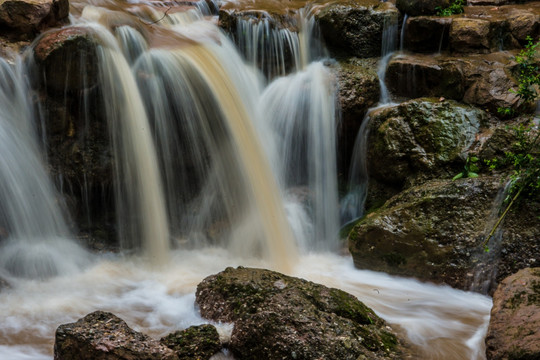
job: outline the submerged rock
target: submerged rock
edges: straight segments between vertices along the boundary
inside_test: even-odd
[[[491,228],[486,222],[492,213],[494,201],[504,185],[497,177],[483,177],[483,178],[451,180],[433,180],[406,190],[390,199],[379,209],[365,217],[351,232],[348,238],[350,251],[357,267],[367,269],[386,272],[396,275],[411,276],[423,280],[447,284],[457,288],[468,289],[472,283],[474,275],[473,271],[479,255],[483,254],[482,243]]]
[[[193,359],[202,360],[208,360],[215,354],[220,351],[222,347],[217,329],[212,325],[206,324],[204,325],[196,326],[192,326],[184,330],[170,334],[160,340],[162,344],[175,351],[180,360],[189,360]]]
[[[117,359],[128,360],[142,359],[153,360],[179,360],[172,350],[146,335],[132,330],[123,320],[108,312],[96,311],[88,315],[74,323],[66,324],[59,326],[56,332],[54,351],[54,360],[113,360]]]
[[[340,359],[403,359],[399,340],[389,327],[367,307],[353,296],[337,289],[329,288],[301,279],[290,277],[273,271],[240,267],[235,269],[229,268],[218,274],[207,277],[197,286],[196,299],[202,316],[217,321],[235,322],[229,347],[238,359]]]
[[[519,360],[540,359],[540,267],[524,269],[504,279],[499,285],[493,297],[493,304],[488,332],[486,339],[486,354],[488,360],[512,359]]]

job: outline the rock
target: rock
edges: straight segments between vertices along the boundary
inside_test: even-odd
[[[128,360],[143,359],[178,360],[174,351],[145,335],[131,329],[123,320],[108,312],[96,311],[73,323],[61,325],[57,328],[54,349],[54,360],[61,360],[106,360],[112,360],[116,359]]]
[[[204,325],[196,326],[192,326],[184,330],[170,334],[160,340],[162,344],[175,351],[180,360],[189,360],[191,359],[206,360],[210,359],[214,354],[220,351],[222,347],[217,329],[212,325],[206,324]]]
[[[523,360],[540,358],[540,305],[540,267],[524,269],[504,279],[499,285],[493,297],[493,304],[488,332],[486,339],[486,354],[488,360],[510,359]]]
[[[369,176],[380,182],[395,185],[418,182],[417,178],[426,179],[438,177],[451,177],[457,172],[455,165],[463,163],[463,154],[472,146],[481,123],[487,119],[487,115],[482,111],[472,107],[459,104],[453,101],[441,101],[424,98],[406,102],[399,105],[376,110],[370,114],[367,159]]]
[[[433,180],[406,190],[390,199],[379,209],[365,217],[350,233],[348,238],[349,248],[356,266],[360,268],[386,272],[390,274],[415,277],[421,280],[443,283],[461,289],[469,289],[473,281],[473,272],[477,259],[483,252],[482,244],[490,228],[486,229],[486,220],[491,214],[494,201],[503,185],[497,177],[484,177],[482,178],[451,180]]]
[[[338,172],[341,174],[346,174],[350,165],[350,161],[357,133],[368,109],[374,106],[378,103],[380,96],[380,89],[379,80],[377,74],[377,58],[366,59],[350,58],[340,62],[337,69],[338,77],[337,75],[339,89],[338,96],[342,116],[340,124],[338,128]]]
[[[483,55],[452,56],[440,55],[436,56],[416,54],[412,55],[398,55],[391,60],[387,68],[386,81],[391,92],[396,96],[404,96],[410,98],[415,98],[424,96],[445,98],[460,101],[483,108],[496,115],[498,107],[507,107],[516,109],[521,105],[518,96],[509,89],[517,90],[517,85],[513,75],[515,64],[511,53],[501,52]]]
[[[527,41],[526,39],[528,35],[529,36],[536,38],[540,32],[540,17],[538,13],[535,13],[524,10],[518,10],[518,9],[511,12],[508,19],[509,28],[513,37],[519,41],[521,45],[525,45]]]
[[[459,59],[440,56],[436,57],[424,55],[398,55],[391,59],[387,67],[386,82],[393,95],[400,96],[404,96],[410,98],[415,98],[424,96],[435,97],[443,97],[456,100],[461,100],[465,91],[465,76]]]
[[[347,54],[347,56],[354,56],[364,58],[375,57],[381,55],[381,49],[383,30],[385,25],[398,24],[399,13],[393,4],[389,2],[382,2],[370,0],[364,0],[356,2],[344,0],[339,2],[332,3],[322,8],[315,16],[320,26],[323,37],[330,50],[337,54]]]
[[[450,5],[451,1],[449,0],[396,0],[396,6],[401,12],[410,16],[431,15],[435,15],[437,12],[437,8],[446,8]]]
[[[0,291],[3,291],[1,290],[6,289],[11,288],[11,287],[10,283],[6,280],[4,278],[0,277]]]
[[[42,75],[43,81],[50,94],[57,93],[63,97],[66,91],[70,92],[90,89],[98,83],[98,64],[96,50],[96,42],[90,29],[81,27],[68,27],[53,32],[49,32],[37,40],[34,50],[34,57],[39,71]]]
[[[449,32],[452,21],[452,17],[424,16],[420,16],[416,17],[409,17],[405,25],[404,40],[404,48],[410,51],[428,53],[439,52],[448,48],[449,42]]]
[[[450,28],[450,45],[453,51],[467,53],[486,53],[490,51],[490,43],[489,38],[490,26],[490,22],[482,19],[462,18],[457,18],[452,21]]]
[[[55,26],[68,17],[69,13],[69,4],[68,0],[0,0],[0,26],[4,26],[12,30],[21,35],[35,32],[48,26]]]
[[[238,267],[237,269],[229,268],[218,274],[207,277],[197,286],[196,299],[202,316],[217,321],[235,322],[229,346],[235,357],[242,359],[342,359],[394,359],[401,358],[399,341],[383,321],[368,308],[354,297],[340,290],[326,287],[301,279],[291,277],[267,270]]]

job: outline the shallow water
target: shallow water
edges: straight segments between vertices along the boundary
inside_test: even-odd
[[[157,338],[176,330],[207,322],[201,318],[194,304],[196,286],[201,280],[230,266],[269,267],[264,261],[240,259],[222,249],[210,248],[196,251],[176,251],[171,254],[171,263],[161,268],[149,268],[142,258],[123,258],[116,255],[97,255],[93,264],[80,273],[42,281],[11,279],[13,288],[3,290],[0,294],[0,348],[0,359],[51,359],[53,354],[54,331],[58,325],[74,321],[95,310],[110,311],[125,320],[129,326]],[[483,340],[489,319],[491,300],[481,295],[390,276],[385,274],[354,269],[351,258],[328,254],[301,256],[291,274],[332,287],[340,288],[355,295],[390,323],[412,343],[419,348],[416,359],[484,359]],[[220,327],[225,334],[231,327]]]

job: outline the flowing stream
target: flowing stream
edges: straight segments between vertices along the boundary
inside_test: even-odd
[[[326,55],[317,37],[317,29],[310,9],[302,9],[297,16],[298,33],[270,28],[269,22],[254,23],[240,22],[237,38],[232,40],[217,27],[208,3],[167,5],[153,1],[72,1],[71,23],[87,29],[95,36],[103,117],[107,119],[114,161],[115,197],[120,253],[90,253],[74,241],[59,194],[49,179],[34,125],[39,120],[28,97],[27,73],[31,71],[22,59],[13,65],[0,59],[0,137],[3,157],[0,161],[0,275],[11,286],[0,289],[0,359],[51,359],[56,326],[72,322],[97,309],[114,312],[135,329],[157,338],[175,330],[204,322],[193,305],[196,285],[205,277],[229,266],[255,266],[273,269],[348,291],[370,306],[410,342],[417,359],[485,359],[483,341],[489,319],[491,299],[481,295],[355,269],[349,256],[338,256],[339,211],[337,190],[335,130],[339,116],[336,104],[336,79],[322,60]],[[230,334],[231,324],[217,324],[223,336]],[[88,99],[81,104],[96,104]]]

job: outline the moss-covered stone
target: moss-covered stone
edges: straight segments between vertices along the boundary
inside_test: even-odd
[[[473,143],[481,124],[487,117],[485,113],[472,107],[459,104],[452,101],[441,101],[437,99],[423,98],[406,102],[397,106],[385,108],[370,113],[367,159],[369,176],[380,182],[392,185],[417,182],[416,178],[426,179],[440,177],[452,177],[456,170],[463,161],[463,155]]]
[[[350,251],[357,267],[386,272],[398,275],[411,276],[424,280],[447,284],[464,289],[469,289],[472,283],[474,270],[483,253],[481,245],[486,233],[486,219],[490,216],[493,202],[503,185],[496,177],[453,180],[433,180],[411,188],[392,198],[380,209],[370,214],[356,226],[352,230],[348,238]]]
[[[400,358],[401,345],[396,336],[375,313],[353,296],[338,289],[330,288],[304,280],[261,269],[229,268],[219,274],[208,277],[197,288],[196,297],[202,315],[215,321],[231,321],[235,323],[229,347],[238,358],[245,359],[263,358],[268,359],[348,359],[355,360],[363,355],[366,359],[391,359]]]
[[[220,351],[222,347],[217,330],[213,325],[204,324],[206,325],[192,326],[184,330],[172,333],[161,339],[160,342],[169,348],[175,351],[180,360],[208,360],[216,353]]]

